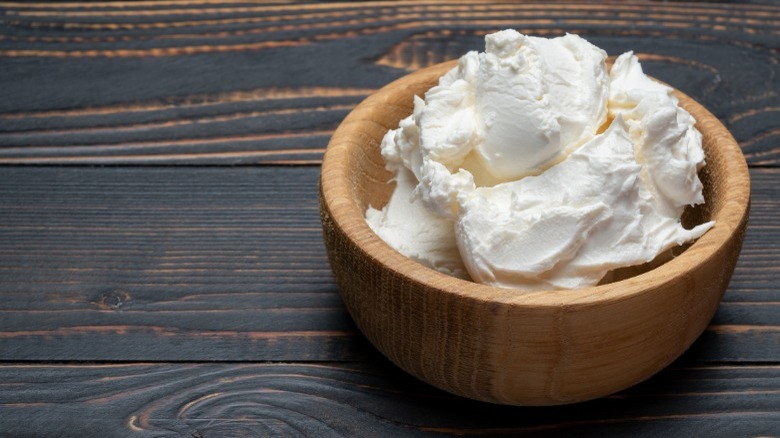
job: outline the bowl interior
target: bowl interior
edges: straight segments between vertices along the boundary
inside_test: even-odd
[[[674,248],[647,264],[618,269],[609,274],[599,286],[567,291],[563,297],[552,291],[528,293],[523,295],[540,296],[543,302],[554,297],[553,302],[579,300],[586,296],[609,296],[609,292],[625,280],[638,277],[651,272],[658,274],[660,280],[678,274],[680,270],[670,269],[658,272],[672,261],[674,265],[686,266],[690,263],[703,262],[707,259],[707,249],[714,250],[718,242],[726,241],[730,231],[737,227],[740,219],[723,210],[729,201],[746,204],[749,192],[749,186],[731,186],[735,176],[748,173],[735,141],[716,118],[692,99],[680,92],[675,90],[681,105],[697,119],[697,127],[702,133],[707,165],[698,172],[703,183],[705,203],[685,210],[682,221],[686,228],[714,219],[718,225],[695,242]],[[360,141],[353,143],[345,165],[354,212],[362,218],[368,206],[381,209],[388,201],[396,185],[391,181],[393,174],[385,169],[385,164],[380,152],[380,143],[387,130],[397,128],[398,122],[413,112],[412,95],[422,95],[438,82],[438,78],[457,63],[453,61],[425,69],[404,78],[384,88],[364,103],[366,112],[360,114],[361,118],[368,116],[373,124],[371,131],[364,131]],[[461,293],[474,293],[477,297],[485,295],[485,286],[463,280],[451,279],[461,283],[456,289]],[[514,299],[518,292],[507,289],[491,288],[490,299],[508,294],[507,299]],[[449,277],[418,264],[419,268],[428,272],[425,278]],[[400,255],[382,242],[373,248]],[[397,266],[391,257],[386,261],[392,266]],[[370,239],[381,239],[369,231]],[[692,248],[701,247],[700,251],[690,252]]]

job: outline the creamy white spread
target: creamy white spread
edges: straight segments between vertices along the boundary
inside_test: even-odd
[[[704,164],[704,155],[694,118],[680,107],[670,88],[647,78],[632,52],[621,55],[608,73],[605,52],[574,34],[552,39],[529,37],[509,29],[486,36],[486,52],[469,52],[423,98],[415,97],[413,113],[385,136],[380,147],[388,169],[396,173],[396,188],[388,204],[381,211],[369,206],[365,216],[372,229],[393,248],[425,265],[456,276],[491,285],[528,290],[583,287],[597,284],[610,270],[651,261],[666,250],[701,236],[715,223],[707,222],[687,231],[679,221],[685,206],[704,203],[698,171]]]

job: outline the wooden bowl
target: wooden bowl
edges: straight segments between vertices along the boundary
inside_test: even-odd
[[[716,225],[677,257],[648,271],[617,282],[576,290],[556,290],[529,293],[487,286],[454,278],[420,265],[392,249],[370,229],[363,216],[369,204],[380,209],[388,200],[393,188],[378,147],[384,134],[412,111],[413,95],[424,95],[455,62],[447,62],[413,73],[384,87],[353,110],[335,132],[325,153],[320,182],[320,210],[328,256],[344,303],[360,330],[390,360],[422,381],[456,394],[488,402],[516,405],[552,405],[584,401],[617,392],[650,377],[680,356],[707,327],[728,285],[741,248],[749,211],[749,174],[742,151],[725,127],[708,111],[686,95],[676,92],[682,106],[695,117],[702,135],[707,164],[699,174],[705,186],[705,205],[687,211],[684,220],[698,223],[714,218]]]

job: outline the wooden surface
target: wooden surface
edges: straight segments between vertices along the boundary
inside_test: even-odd
[[[481,3],[317,3],[306,5],[155,1],[142,3],[86,4],[0,3],[0,361],[0,436],[225,436],[302,435],[392,436],[557,434],[657,436],[780,436],[780,203],[779,92],[780,6],[770,1],[735,3],[524,3],[520,5]],[[560,408],[507,408],[466,401],[420,383],[388,363],[362,337],[344,311],[326,261],[316,203],[320,159],[332,131],[355,104],[376,89],[412,71],[481,47],[483,33],[507,27],[539,35],[578,32],[614,55],[634,48],[648,73],[681,89],[711,110],[735,134],[751,167],[752,197],[750,225],[735,275],[712,323],[682,358],[653,378],[616,396]]]

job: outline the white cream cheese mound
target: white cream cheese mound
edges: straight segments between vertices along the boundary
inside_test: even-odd
[[[705,164],[700,133],[694,128],[694,118],[679,106],[670,89],[647,78],[632,52],[620,55],[608,75],[604,52],[576,35],[547,39],[525,36],[510,29],[486,36],[486,53],[470,52],[425,95],[425,99],[415,98],[414,113],[385,135],[381,148],[388,169],[396,173],[397,186],[389,203],[380,211],[370,207],[365,215],[371,228],[393,248],[425,265],[456,276],[465,277],[464,269],[478,283],[525,290],[595,286],[612,269],[649,262],[665,250],[697,238],[714,225],[711,221],[686,231],[679,221],[685,206],[703,203],[702,186],[696,172]]]
[[[369,208],[366,214],[366,219],[373,230],[388,244],[411,259],[450,275],[465,279],[469,278],[459,254],[454,234],[454,223],[451,218],[439,216],[421,205],[421,201],[414,199],[412,193],[418,181],[408,169],[399,168],[395,180],[397,185],[390,200],[382,211]]]

